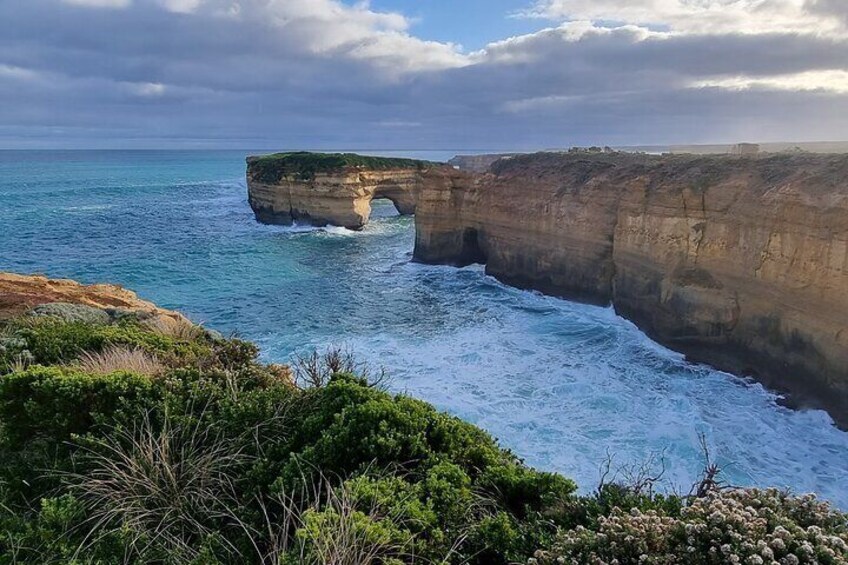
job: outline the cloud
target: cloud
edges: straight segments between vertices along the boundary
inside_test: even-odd
[[[177,13],[191,13],[198,9],[204,1],[202,0],[159,0],[160,5],[164,7],[166,10]]]
[[[149,97],[161,96],[165,94],[167,88],[162,83],[147,83],[131,83],[127,85],[130,91],[138,95],[138,96]]]
[[[809,12],[832,16],[842,20],[842,22],[848,27],[848,3],[843,0],[807,0],[805,6]]]
[[[61,0],[67,4],[94,8],[127,8],[132,2],[132,0]]]
[[[775,90],[781,90],[793,92],[806,91],[821,91],[842,94],[848,94],[848,71],[839,70],[837,71],[810,71],[793,74],[764,77],[737,76],[707,80],[697,81],[692,84],[692,88],[722,88],[732,90],[748,90],[752,89]]]
[[[596,22],[622,22],[646,26],[665,27],[675,31],[704,34],[713,33],[743,33],[747,34],[785,32],[808,33],[836,33],[843,31],[841,23],[834,17],[837,4],[844,6],[844,0],[541,0],[531,9],[524,12],[526,16],[547,18],[557,20],[586,20]]]
[[[456,45],[414,36],[411,19],[401,14],[333,0],[134,0],[117,9],[105,9],[106,0],[89,0],[86,6],[55,0],[30,0],[25,3],[0,2],[0,145],[15,147],[21,144],[265,147],[269,148],[530,149],[586,144],[627,144],[843,137],[848,128],[848,35],[842,29],[845,4],[828,0],[768,0],[769,17],[763,0],[554,0],[533,5],[533,14],[556,20],[537,32],[496,41],[473,53],[465,53]]]

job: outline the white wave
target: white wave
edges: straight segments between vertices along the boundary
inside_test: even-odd
[[[823,411],[793,411],[776,404],[777,396],[758,385],[702,365],[687,364],[683,356],[653,342],[632,324],[616,316],[612,309],[582,305],[504,287],[490,297],[480,292],[481,285],[501,285],[484,279],[478,266],[452,272],[455,298],[463,310],[482,312],[477,324],[458,323],[439,330],[424,322],[408,334],[386,333],[360,335],[348,339],[355,350],[372,364],[383,365],[394,378],[395,391],[406,391],[485,428],[532,465],[573,476],[586,491],[598,484],[598,467],[610,451],[620,464],[641,463],[653,453],[665,453],[667,488],[688,490],[704,466],[698,438],[702,432],[731,484],[750,486],[791,486],[798,492],[815,492],[848,509],[848,434],[836,429]],[[477,280],[467,284],[457,280],[463,272]],[[441,274],[438,268],[413,266],[437,276]]]

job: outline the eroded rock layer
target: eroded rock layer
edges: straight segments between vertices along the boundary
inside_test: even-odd
[[[358,230],[369,221],[372,199],[385,198],[391,200],[400,214],[407,215],[414,213],[424,171],[435,164],[405,159],[391,159],[345,154],[292,153],[248,158],[247,180],[250,204],[259,222],[286,225],[296,222],[320,226],[335,225]]]
[[[794,402],[826,407],[841,426],[848,426],[848,155],[781,155],[754,157],[709,157],[574,153],[526,155],[496,162],[486,175],[442,174],[442,182],[429,182],[418,198],[415,257],[423,262],[455,264],[485,263],[487,272],[510,284],[591,303],[609,304],[663,344],[725,370],[754,376],[769,386],[790,393]]]

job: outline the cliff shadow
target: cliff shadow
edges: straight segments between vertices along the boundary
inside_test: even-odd
[[[461,244],[459,256],[459,262],[463,264],[481,264],[485,265],[488,261],[488,257],[481,244],[481,237],[478,229],[474,228],[465,228],[461,236]]]

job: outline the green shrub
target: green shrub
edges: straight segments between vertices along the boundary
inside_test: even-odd
[[[78,322],[95,325],[107,325],[111,323],[112,319],[108,312],[102,309],[81,304],[63,303],[48,303],[37,306],[28,312],[28,316],[39,317],[51,317],[59,319],[65,322]]]
[[[96,424],[113,424],[117,421],[130,421],[138,414],[140,409],[153,403],[158,395],[152,382],[149,378],[129,373],[116,373],[108,375],[95,375],[79,372],[72,368],[35,366],[22,372],[13,373],[0,378],[0,419],[3,423],[4,437],[7,448],[16,449],[22,448],[27,442],[37,439],[56,445],[70,441],[73,436],[88,433]]]
[[[591,496],[576,496],[574,483],[560,475],[532,470],[482,430],[410,397],[387,394],[359,377],[337,371],[353,363],[323,368],[310,389],[297,387],[290,369],[257,363],[255,345],[189,330],[164,335],[129,318],[108,326],[46,318],[13,323],[2,335],[0,358],[11,369],[13,356],[26,352],[41,364],[0,375],[0,563],[186,563],[377,564],[428,563],[509,564],[534,558],[541,563],[778,563],[846,563],[847,517],[809,497],[796,498],[776,491],[723,491],[692,500],[607,483]],[[92,375],[73,363],[81,354],[115,346],[142,349],[164,362],[154,377],[125,372]]]
[[[182,341],[147,330],[132,321],[123,322],[116,325],[106,325],[81,322],[69,322],[53,317],[27,319],[13,327],[15,344],[0,351],[0,373],[11,371],[18,356],[24,353],[31,363],[46,365],[71,362],[84,352],[99,352],[109,345],[118,345],[139,348],[154,354],[162,360],[177,364],[192,364],[209,357],[212,352],[211,346],[203,341]]]
[[[777,490],[740,489],[725,491],[715,491],[683,508],[679,517],[668,516],[663,511],[615,508],[609,516],[600,518],[596,529],[588,529],[581,526],[561,533],[552,550],[538,552],[537,557],[540,563],[652,564],[688,563],[693,565],[726,563],[798,565],[802,563],[841,564],[848,562],[848,516],[835,511],[811,495],[796,497]]]
[[[248,159],[248,173],[252,179],[260,182],[272,184],[279,182],[284,176],[294,176],[300,180],[311,180],[317,173],[330,172],[338,172],[348,168],[361,168],[375,170],[408,169],[422,169],[435,163],[411,159],[367,156],[350,153],[331,153],[291,152],[274,154],[258,157],[252,157]]]

